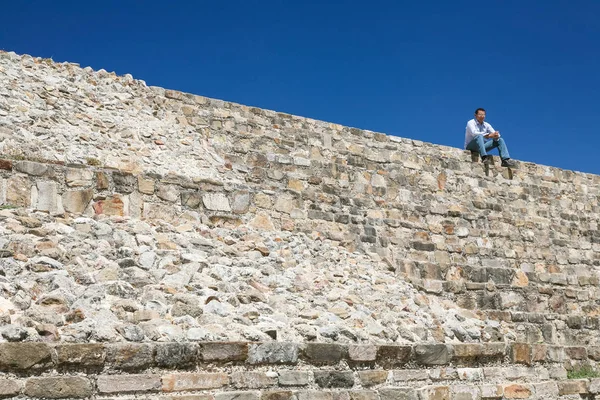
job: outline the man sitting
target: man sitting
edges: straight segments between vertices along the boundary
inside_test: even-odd
[[[490,124],[484,121],[486,116],[485,108],[478,108],[475,112],[475,118],[469,121],[466,126],[465,141],[465,149],[477,152],[480,154],[483,164],[490,164],[492,160],[488,152],[494,148],[498,148],[499,154],[502,161],[501,166],[506,167],[516,167],[516,162],[511,159],[506,145],[499,132],[494,130]]]

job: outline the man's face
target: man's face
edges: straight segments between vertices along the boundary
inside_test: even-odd
[[[476,120],[481,124],[485,119],[486,113],[482,111],[478,111],[475,115]]]

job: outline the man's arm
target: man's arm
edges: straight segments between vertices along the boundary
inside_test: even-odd
[[[484,137],[487,138],[498,138],[500,137],[500,133],[494,130],[494,128],[489,123],[485,122],[484,125],[484,126],[486,130],[486,134],[484,134]]]

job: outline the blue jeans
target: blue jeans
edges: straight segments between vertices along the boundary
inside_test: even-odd
[[[502,160],[511,158],[506,145],[502,137],[495,139],[486,140],[482,135],[478,135],[467,145],[466,149],[477,152],[482,156],[487,156],[488,151],[498,147],[499,155]]]

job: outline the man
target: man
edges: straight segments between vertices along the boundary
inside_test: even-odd
[[[467,122],[465,137],[465,149],[477,152],[480,154],[483,164],[489,164],[493,161],[487,152],[497,147],[502,161],[501,166],[506,167],[516,167],[516,162],[511,159],[506,145],[499,131],[495,131],[489,123],[485,122],[486,112],[484,108],[478,108],[475,112],[475,118]]]

